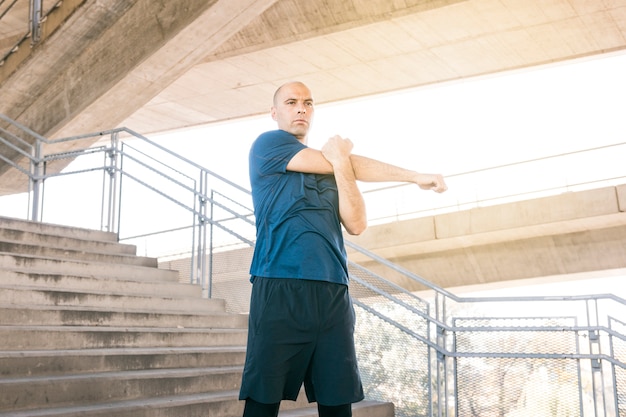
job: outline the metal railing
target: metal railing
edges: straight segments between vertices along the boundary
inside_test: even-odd
[[[351,291],[358,317],[355,338],[367,398],[395,402],[397,417],[431,416],[444,417],[502,416],[617,417],[626,415],[626,300],[611,294],[584,296],[460,297],[347,241],[346,245],[380,265],[375,271],[389,271],[391,277],[399,274],[426,289],[420,293],[410,292],[385,278],[386,273],[376,273],[350,261]],[[2,119],[36,139],[35,146],[4,129],[0,129],[0,144],[28,161],[22,165],[0,155],[0,159],[29,180],[29,192],[25,193],[30,219],[86,227],[94,227],[117,233],[120,240],[135,242],[149,256],[190,258],[190,280],[203,286],[206,297],[212,295],[212,260],[214,251],[254,245],[254,224],[249,191],[127,128],[50,141],[1,115]],[[43,155],[43,145],[74,141],[93,143],[97,137],[97,144],[63,153]],[[465,208],[471,200],[459,204],[429,205],[425,201],[417,214]],[[394,207],[394,218],[417,215],[412,204],[412,211]],[[50,164],[73,162],[60,172],[49,171]],[[600,181],[568,182],[568,187],[587,187]],[[46,217],[43,212],[60,212],[65,218]],[[620,144],[611,149],[612,155],[625,148]],[[169,248],[167,252],[154,253],[155,247]],[[506,198],[523,198],[527,191]],[[391,187],[380,192],[395,191],[403,187]],[[535,164],[542,161],[526,161],[522,164]],[[468,175],[484,175],[479,171]]]
[[[16,39],[15,43],[6,50],[0,50],[0,65],[2,65],[9,55],[15,52],[21,43],[25,40],[30,37],[32,45],[40,41],[41,34],[41,22],[44,15],[43,8],[43,0],[0,0],[0,24],[8,20],[17,21],[23,21],[22,29],[18,31],[14,38]],[[58,0],[53,3],[60,3]]]
[[[158,258],[177,257],[188,258],[190,263],[188,281],[202,285],[205,296],[211,297],[212,258],[214,250],[253,245],[255,233],[250,191],[141,135],[128,129],[123,128],[54,140],[49,140],[1,114],[0,118],[35,140],[33,144],[4,128],[0,128],[0,144],[27,162],[18,163],[0,154],[0,160],[28,179],[28,191],[20,196],[24,205],[28,206],[28,219],[102,230],[116,233],[120,241],[136,244],[141,254]],[[73,143],[73,150],[60,153],[44,154],[44,147],[62,143]],[[60,171],[48,169],[55,163],[68,167]],[[54,198],[43,198],[49,194]]]
[[[609,417],[626,416],[626,300],[611,294],[579,296],[461,297],[440,288],[422,278],[348,242],[348,246],[368,257],[382,268],[418,283],[426,289],[421,297],[398,286],[383,277],[351,262],[351,291],[358,316],[355,338],[367,397],[394,402],[397,416],[479,417],[490,416],[518,417],[551,416]]]

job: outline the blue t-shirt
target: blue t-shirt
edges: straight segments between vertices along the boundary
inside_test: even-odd
[[[249,167],[253,201],[256,220],[257,238],[250,273],[253,277],[306,279],[348,284],[346,255],[339,217],[337,186],[333,175],[310,174],[288,171],[286,167],[293,156],[307,147],[288,132],[279,130],[262,133],[252,145],[249,156]]]

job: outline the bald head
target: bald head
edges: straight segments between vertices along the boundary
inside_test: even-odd
[[[305,143],[309,128],[312,121],[314,110],[313,100],[309,88],[303,83],[298,81],[294,81],[283,84],[276,90],[273,100],[273,105],[271,109],[271,116],[277,123],[279,129],[286,131],[292,134],[299,140]]]
[[[291,81],[281,85],[275,92],[273,98],[273,105],[276,106],[278,102],[279,98],[281,94],[284,90],[290,88],[288,87],[296,86],[304,88],[308,90],[308,87],[303,83],[299,81]]]

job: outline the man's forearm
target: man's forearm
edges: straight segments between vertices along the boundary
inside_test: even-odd
[[[442,175],[438,174],[426,174],[396,166],[373,159],[353,154],[350,157],[356,180],[367,182],[409,182],[417,184],[421,189],[434,191],[440,193],[447,190],[447,186]]]
[[[356,179],[360,181],[369,182],[415,182],[418,174],[416,171],[406,169],[370,158],[352,154],[350,157],[355,174]]]
[[[367,226],[367,218],[364,200],[356,182],[355,172],[351,160],[352,142],[339,136],[335,136],[330,138],[322,148],[322,154],[327,161],[331,164],[336,183],[338,190],[340,219],[349,234],[357,235],[363,232]]]
[[[361,193],[357,185],[353,169],[350,163],[350,159],[347,159],[345,164],[338,165],[334,165],[334,175],[338,190],[339,202],[339,210],[342,223],[349,234],[358,235],[362,233],[367,227],[367,220],[365,203]]]

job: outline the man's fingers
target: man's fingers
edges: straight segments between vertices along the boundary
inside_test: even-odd
[[[447,186],[442,176],[439,176],[435,182],[435,186],[434,190],[437,192],[443,192],[447,190]]]
[[[431,181],[419,184],[420,188],[427,190],[431,190],[440,193],[446,191],[448,188],[444,180],[442,175],[434,174],[429,176],[430,178],[426,177]]]

